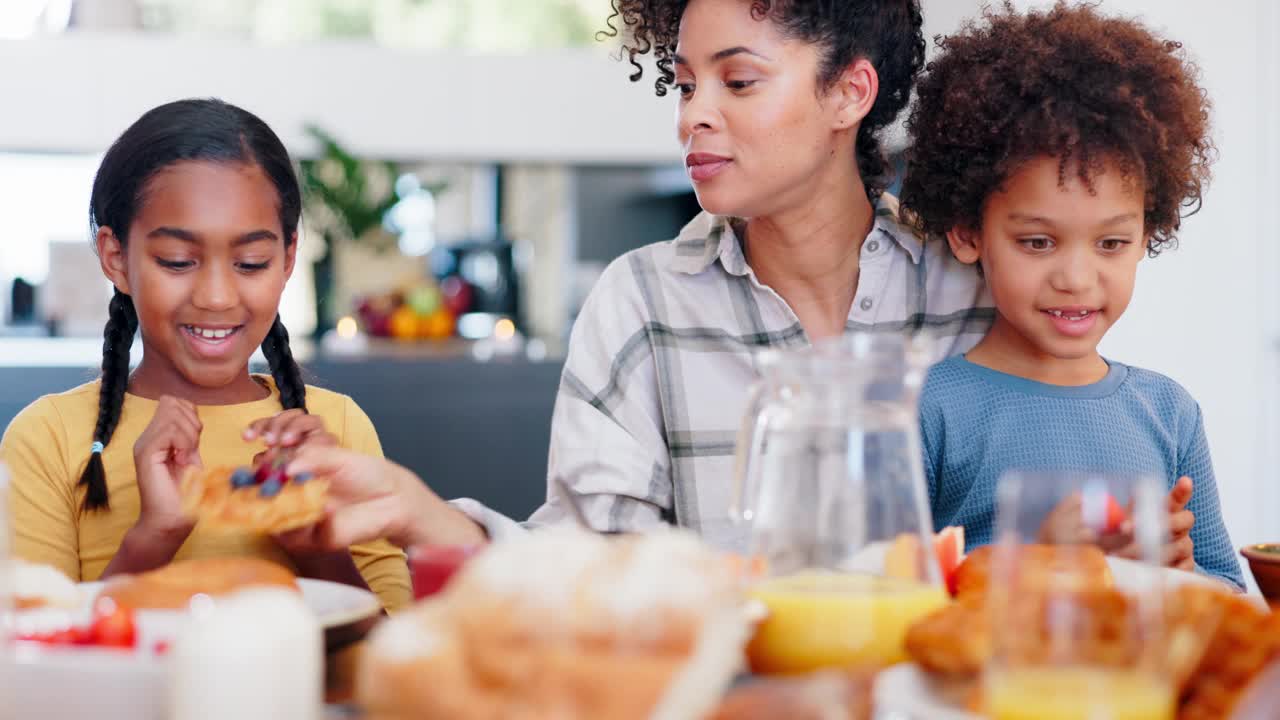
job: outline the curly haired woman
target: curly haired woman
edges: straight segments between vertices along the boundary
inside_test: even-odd
[[[1139,261],[1175,243],[1184,209],[1198,209],[1213,155],[1207,98],[1179,44],[1157,36],[1135,20],[1106,17],[1091,6],[1060,3],[1048,11],[1019,14],[1007,5],[941,42],[943,54],[929,65],[908,123],[912,147],[901,201],[920,231],[945,238],[956,260],[980,266],[996,305],[996,321],[976,348],[936,365],[924,388],[921,411],[926,473],[935,526],[962,525],[974,545],[991,540],[997,479],[1008,470],[1069,470],[1159,477],[1169,489],[1165,563],[1176,568],[1199,570],[1243,589],[1243,578],[1223,521],[1199,405],[1180,385],[1165,376],[1101,357],[1097,345],[1130,304]],[[1124,525],[1092,540],[1122,555],[1136,553],[1132,529]]]
[[[675,239],[628,253],[609,265],[582,309],[572,334],[552,424],[547,503],[532,516],[533,523],[560,522],[568,513],[551,486],[561,479],[581,495],[587,516],[598,529],[634,530],[665,522],[693,528],[717,545],[736,545],[728,514],[734,437],[744,412],[747,387],[756,376],[753,355],[764,348],[800,346],[850,330],[892,332],[931,331],[945,354],[967,351],[983,334],[994,317],[979,274],[937,244],[927,244],[898,221],[896,200],[886,194],[888,164],[882,152],[882,134],[906,105],[925,53],[919,0],[614,0],[610,28],[634,67],[632,80],[644,79],[647,55],[656,61],[656,93],[678,95],[676,129],[686,168],[703,211]],[[314,461],[339,476],[380,482],[382,497],[400,497],[390,488],[401,485],[422,502],[385,501],[400,519],[386,522],[418,530],[399,537],[438,542],[468,542],[521,529],[519,524],[466,499],[454,502],[474,523],[448,507],[403,471],[339,453]],[[365,512],[340,537],[386,523]]]

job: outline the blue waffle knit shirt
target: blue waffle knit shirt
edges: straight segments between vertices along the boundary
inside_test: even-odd
[[[1193,528],[1194,558],[1201,571],[1244,589],[1244,579],[1224,523],[1199,405],[1182,386],[1161,374],[1108,361],[1109,373],[1096,384],[1069,387],[1050,385],[991,370],[957,355],[932,367],[921,396],[921,428],[925,470],[934,527],[964,526],[967,544],[972,548],[993,541],[997,482],[1006,471],[1076,471],[1118,474],[1147,474],[1162,477],[1170,488],[1184,474],[1194,481],[1194,489],[1188,508],[1196,515]]]

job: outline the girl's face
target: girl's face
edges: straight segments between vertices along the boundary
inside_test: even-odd
[[[680,96],[677,117],[678,136],[700,206],[711,213],[749,218],[769,215],[804,203],[833,171],[842,174],[856,172],[852,142],[858,124],[870,109],[878,86],[875,73],[867,61],[859,59],[829,90],[819,88],[820,47],[785,37],[771,20],[753,18],[749,0],[691,0],[682,17],[674,62],[676,88]]]
[[[158,364],[186,382],[201,388],[222,388],[244,377],[250,356],[260,346],[276,318],[281,294],[295,264],[296,239],[282,237],[277,190],[257,165],[202,162],[185,162],[171,165],[149,179],[123,249],[112,228],[102,228],[97,238],[104,271],[120,290],[132,296],[144,345],[144,365]]]

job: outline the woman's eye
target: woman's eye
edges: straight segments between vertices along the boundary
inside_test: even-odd
[[[1043,237],[1022,238],[1019,242],[1026,248],[1033,251],[1044,251],[1049,249],[1054,245],[1049,238]]]
[[[1118,251],[1130,244],[1130,241],[1116,238],[1109,238],[1100,241],[1100,247],[1105,251]]]
[[[731,80],[725,82],[725,86],[732,90],[737,91],[746,90],[758,82],[754,80]]]
[[[185,270],[195,265],[194,261],[185,261],[169,260],[161,258],[157,258],[156,261],[161,267],[171,270]]]
[[[239,270],[246,272],[252,272],[261,271],[267,269],[270,265],[270,261],[265,261],[264,262],[254,263],[246,262],[236,263]]]
[[[687,98],[693,94],[695,87],[693,83],[676,83],[675,86],[681,97]]]

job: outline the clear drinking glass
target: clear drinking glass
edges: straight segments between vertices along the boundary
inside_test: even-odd
[[[1167,503],[1164,484],[1152,477],[1062,472],[1018,473],[1007,474],[999,484],[997,508],[997,540],[991,559],[988,594],[993,653],[983,681],[987,714],[996,720],[1173,720],[1175,708],[1174,686],[1161,661],[1164,636],[1162,546],[1167,533]],[[1104,556],[1104,551],[1134,559]]]
[[[918,395],[932,355],[928,339],[863,334],[762,358],[762,378],[754,387],[737,448],[733,515],[747,526],[751,566],[764,570],[749,592],[769,609],[748,650],[753,670],[765,673],[796,673],[827,667],[889,664],[904,659],[903,640],[908,625],[948,601],[934,554],[919,440]]]

